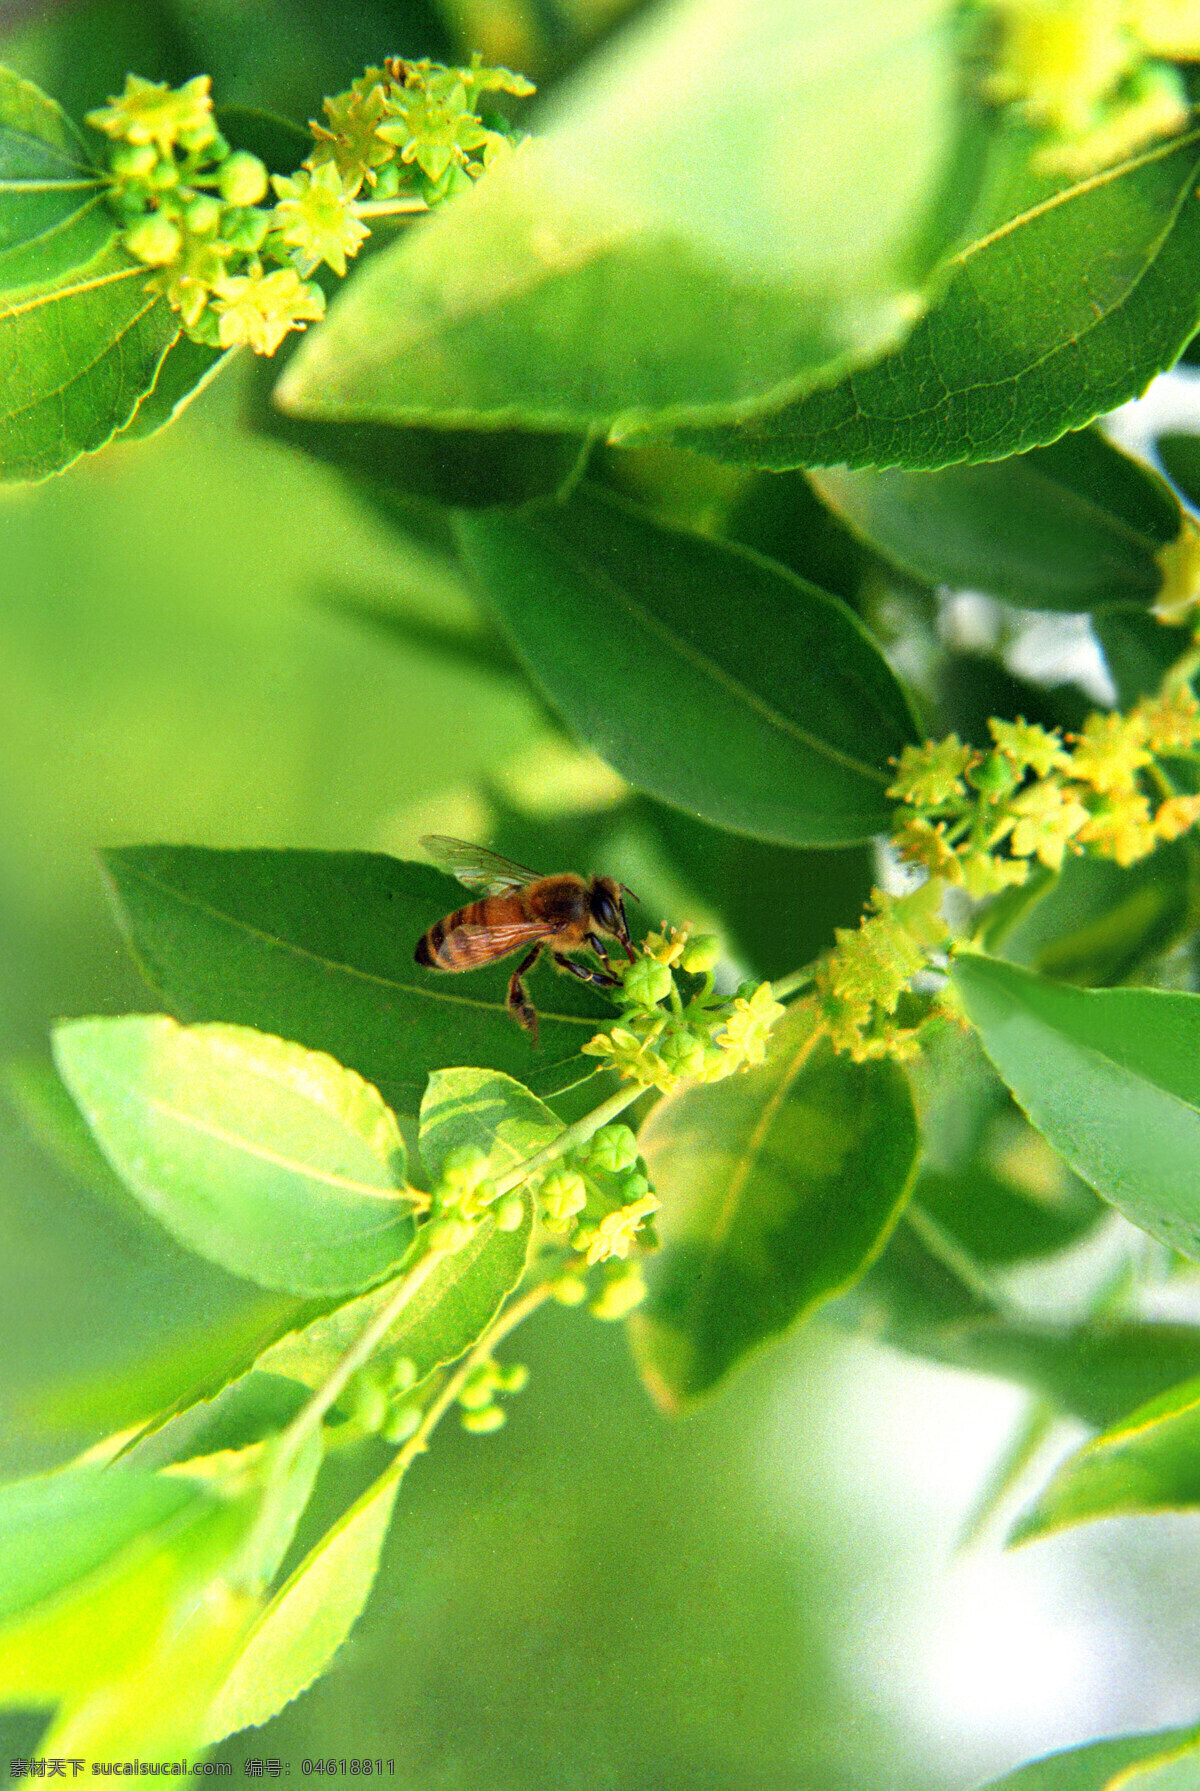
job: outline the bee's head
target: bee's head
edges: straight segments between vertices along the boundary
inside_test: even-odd
[[[617,939],[624,948],[630,961],[635,957],[630,938],[623,896],[634,893],[611,878],[599,876],[593,879],[591,894],[591,908],[592,916],[599,930]]]

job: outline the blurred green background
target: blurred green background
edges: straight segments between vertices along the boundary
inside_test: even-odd
[[[979,1486],[1024,1407],[1009,1387],[909,1362],[821,1324],[754,1365],[706,1412],[678,1425],[657,1416],[637,1385],[620,1331],[555,1310],[515,1341],[534,1374],[505,1431],[481,1441],[447,1426],[408,1483],[372,1604],[329,1676],[271,1724],[218,1750],[235,1764],[274,1755],[298,1777],[304,1757],[383,1756],[405,1791],[948,1791],[1037,1752],[1107,1731],[1193,1720],[1200,1701],[1200,1519],[1111,1524],[1005,1555],[993,1531],[964,1554],[956,1546]],[[443,561],[391,532],[328,472],[240,428],[243,374],[232,368],[162,437],[113,450],[45,486],[0,495],[0,1050],[41,1060],[54,1017],[152,1005],[111,921],[93,855],[97,845],[146,841],[407,850],[426,822],[469,832],[467,791],[546,738],[539,706],[514,683],[388,638],[323,600],[331,588],[466,627],[470,602]],[[7,1112],[0,1122],[0,1456],[9,1476],[63,1461],[117,1420],[102,1391],[116,1375],[135,1385],[146,1364],[235,1294],[227,1278],[186,1256],[117,1196],[79,1186]],[[266,104],[302,118],[371,57],[484,51],[544,77],[569,63],[614,7],[468,0],[452,4],[124,4],[0,8],[0,53],[79,113],[119,85],[126,68],[175,80],[209,68],[223,101]],[[326,1518],[356,1491],[371,1463],[343,1463],[324,1492]],[[36,1721],[0,1720],[0,1758],[35,1749]]]

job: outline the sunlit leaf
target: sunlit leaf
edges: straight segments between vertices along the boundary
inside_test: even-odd
[[[980,1787],[978,1791],[1125,1791],[1126,1787],[1140,1791],[1189,1791],[1189,1781],[1170,1786],[1136,1776],[1139,1763],[1146,1769],[1195,1743],[1197,1731],[1179,1729],[1111,1738],[1043,1757]]]
[[[548,1099],[577,1083],[592,1070],[578,1049],[615,1010],[596,990],[536,968],[527,983],[541,1022],[536,1049],[505,1011],[510,962],[463,975],[441,974],[413,963],[415,944],[432,923],[471,898],[461,885],[431,867],[364,853],[229,851],[163,846],[109,850],[104,859],[137,955],[150,982],[180,1019],[226,1021],[255,1026],[327,1052],[377,1086],[394,1112],[416,1116],[430,1071],[467,1059],[514,1075]]]
[[[326,1670],[366,1604],[375,1576],[403,1471],[395,1466],[387,1470],[321,1538],[266,1607],[249,1634],[246,1645],[208,1713],[203,1739],[209,1745],[243,1728],[264,1723]]]
[[[1042,979],[1013,965],[975,955],[961,955],[951,972],[966,1011],[997,1069],[1029,1117],[1077,1173],[1136,1224],[1187,1256],[1200,1257],[1200,996],[1151,989],[1081,990]]]
[[[944,293],[899,349],[833,385],[733,429],[685,432],[683,439],[723,458],[765,467],[862,465],[937,468],[965,461],[993,461],[1054,440],[1141,393],[1153,375],[1172,365],[1200,318],[1194,270],[1200,251],[1200,208],[1193,202],[1200,168],[1200,133],[1191,132],[1032,201],[954,255]]]
[[[979,179],[978,137],[988,126],[964,100],[955,9],[941,0],[844,0],[837,10],[766,0],[749,9],[689,0],[656,13],[555,96],[555,113],[540,117],[538,138],[491,168],[485,180],[368,265],[300,349],[278,388],[282,408],[313,417],[458,427],[521,426],[588,433],[739,411],[814,382],[893,343],[913,319],[920,285],[972,201]]]
[[[128,424],[141,400],[151,391],[161,361],[177,334],[176,320],[163,299],[146,292],[146,268],[132,262],[114,242],[54,283],[0,294],[0,479],[33,480],[63,470],[82,454],[100,448]]]
[[[662,1199],[663,1257],[652,1264],[650,1297],[631,1322],[635,1352],[651,1392],[668,1409],[686,1404],[713,1388],[743,1357],[852,1284],[882,1248],[906,1197],[917,1150],[916,1126],[907,1084],[893,1063],[854,1064],[830,1051],[810,1009],[799,1008],[778,1024],[764,1065],[721,1082],[667,1096],[652,1112],[638,1136],[653,1185]]]
[[[436,1366],[456,1360],[477,1341],[523,1276],[532,1229],[532,1212],[527,1202],[521,1225],[509,1232],[501,1231],[490,1216],[484,1219],[472,1239],[451,1257],[441,1259],[380,1340],[377,1354],[388,1361],[407,1360],[412,1366],[414,1381],[423,1380]],[[396,1293],[395,1282],[387,1282],[280,1340],[262,1355],[259,1366],[276,1374],[292,1376],[315,1389]]]
[[[42,1744],[53,1755],[187,1752],[197,1744],[208,1704],[240,1647],[257,1606],[252,1594],[236,1587],[230,1574],[262,1505],[256,1492],[236,1499],[216,1498],[193,1479],[147,1477],[120,1471],[76,1470],[0,1488],[0,1701],[28,1706],[59,1705],[57,1716]]]
[[[1131,1413],[1101,1435],[1088,1441],[1058,1469],[1047,1487],[1013,1530],[1013,1541],[1025,1541],[1072,1524],[1120,1515],[1192,1508],[1200,1504],[1200,1381],[1193,1380],[1174,1388]]]
[[[65,1022],[55,1033],[57,1066],[106,1155],[130,1188],[167,1228],[197,1252],[265,1286],[310,1295],[355,1290],[395,1269],[414,1236],[413,1206],[404,1182],[405,1152],[394,1118],[374,1089],[330,1058],[247,1028],[215,1025],[185,1028],[163,1015]]]
[[[732,831],[791,845],[840,845],[862,840],[888,825],[889,761],[913,735],[904,696],[881,653],[847,605],[745,550],[671,528],[597,490],[579,490],[568,503],[521,514],[465,518],[460,529],[468,563],[539,683],[576,733],[634,785],[670,804]]]

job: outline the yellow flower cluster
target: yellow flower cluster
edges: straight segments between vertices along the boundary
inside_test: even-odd
[[[773,997],[770,984],[748,985],[730,1000],[714,993],[712,972],[720,952],[716,941],[707,936],[690,939],[686,928],[646,936],[639,959],[625,968],[619,998],[624,1009],[621,1022],[582,1045],[583,1052],[603,1059],[625,1080],[666,1092],[687,1082],[713,1082],[764,1060],[769,1032],[785,1010]],[[703,978],[701,989],[684,1003],[672,973],[675,967]]]
[[[1046,137],[1038,160],[1044,172],[1081,178],[1183,128],[1190,114],[1186,87],[1174,61],[1200,58],[1200,13],[1192,0],[992,0],[990,11],[999,23],[999,49],[988,87],[993,98],[1017,104]]]
[[[391,59],[383,69],[369,69],[349,92],[325,103],[329,127],[313,124],[314,149],[294,175],[272,177],[258,157],[231,148],[215,125],[208,76],[199,76],[176,89],[130,74],[123,93],[88,115],[88,123],[112,139],[110,202],[121,223],[125,250],[152,271],[147,288],[164,296],[191,339],[218,349],[246,345],[258,354],[273,355],[285,336],[324,315],[324,294],[309,278],[322,263],[341,278],[369,234],[358,195],[365,183],[373,192],[367,212],[423,210],[476,178],[513,139],[483,123],[474,110],[484,92],[530,93],[532,84],[504,69],[455,69]],[[262,204],[273,186],[275,206]]]
[[[907,810],[898,816],[892,837],[902,857],[928,874],[919,889],[897,897],[875,891],[869,912],[857,930],[838,930],[836,950],[818,967],[815,982],[833,1044],[856,1058],[914,1055],[930,1002],[910,1025],[897,1018],[916,978],[937,964],[953,938],[942,904],[952,888],[976,903],[1029,880],[1036,863],[1058,872],[1067,854],[1089,852],[1128,867],[1200,821],[1200,795],[1176,793],[1161,761],[1195,756],[1200,743],[1200,705],[1188,684],[1178,677],[1125,714],[1091,714],[1078,735],[1066,736],[1022,720],[989,722],[994,747],[988,753],[964,746],[955,736],[903,750],[889,794]]]

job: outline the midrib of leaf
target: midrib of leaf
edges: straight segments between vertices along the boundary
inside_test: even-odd
[[[170,1119],[184,1129],[233,1148],[239,1153],[324,1187],[348,1192],[392,1205],[395,1214],[410,1211],[395,1197],[401,1192],[358,1182],[289,1158],[281,1153],[188,1112],[179,1110],[167,1101],[141,1090],[138,1096],[144,1107],[156,1116]],[[390,1220],[360,1234],[371,1237],[387,1229]]]
[[[583,558],[572,544],[563,542],[553,531],[543,531],[532,521],[532,529],[572,559],[583,578],[592,582],[602,593],[606,591],[649,633],[657,635],[677,656],[761,716],[780,733],[795,740],[816,754],[885,786],[891,781],[889,775],[822,740],[785,716],[675,631],[670,626],[640,603],[603,568]]]
[[[422,984],[401,982],[338,960],[327,958],[307,947],[271,934],[140,869],[127,873],[185,907],[190,908],[227,928],[299,960],[405,997],[414,995],[451,1005],[472,1007],[495,1015],[504,1015],[507,1011],[503,1004],[460,995]],[[593,1032],[604,1022],[594,1017],[550,1011],[539,1007],[539,1018],[587,1027]],[[155,980],[149,969],[149,962],[134,944],[135,955],[147,968],[149,981]]]
[[[99,176],[90,175],[79,178],[7,179],[0,176],[0,193],[21,193],[91,191],[104,188],[106,184]]]
[[[0,323],[22,316],[49,305],[54,305],[63,300],[77,297],[145,274],[147,270],[140,263],[126,267],[118,268],[90,279],[56,285],[39,292],[20,302],[0,306]]]
[[[1175,137],[1145,153],[1103,170],[1053,194],[998,226],[948,258],[947,267],[962,265],[997,242],[1040,217],[1135,172],[1142,167],[1163,160],[1192,144],[1200,154],[1200,129],[1188,135]],[[1178,211],[1178,201],[1171,218],[1172,223]],[[1189,192],[1183,192],[1181,199],[1189,197]]]

